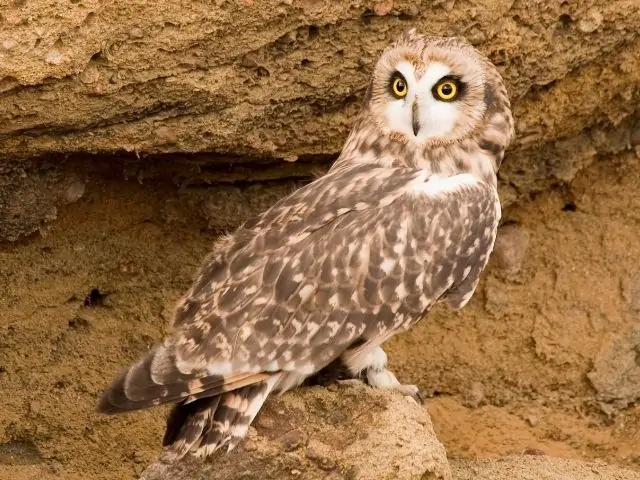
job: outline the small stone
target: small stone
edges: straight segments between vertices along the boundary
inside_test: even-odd
[[[310,460],[316,460],[321,458],[320,454],[319,454],[315,448],[311,447],[309,447],[306,452],[306,458]]]
[[[624,277],[620,280],[620,285],[621,295],[630,313],[635,315],[640,314],[640,272],[637,274]]]
[[[598,9],[591,8],[586,12],[585,16],[579,19],[577,25],[579,30],[584,33],[591,33],[598,29],[601,25],[603,21],[603,16]]]
[[[539,419],[538,417],[534,415],[531,415],[526,418],[526,420],[527,424],[532,427],[536,427],[539,423]]]
[[[9,51],[13,49],[18,45],[16,41],[12,39],[7,39],[2,42],[2,48],[7,51]]]
[[[640,464],[640,453],[636,452],[637,453],[633,453],[626,457],[626,460],[632,463],[639,464]]]
[[[394,4],[394,0],[383,0],[373,6],[373,13],[377,16],[384,16],[390,13],[393,8]]]
[[[324,6],[325,2],[322,0],[299,0],[297,3],[301,6],[304,11],[308,13],[309,12],[320,10]]]
[[[609,337],[603,344],[593,362],[593,370],[586,375],[597,392],[600,408],[609,415],[622,408],[626,408],[629,404],[636,403],[640,398],[640,359],[638,353],[640,349],[640,324],[636,323],[619,331]]]
[[[420,13],[420,9],[415,5],[409,5],[411,6],[407,6],[404,12],[407,15],[411,17],[417,17]]]
[[[518,119],[516,123],[516,131],[520,134],[524,133],[527,131],[528,127],[528,125],[525,120],[521,119]]]
[[[21,19],[20,17],[13,15],[9,15],[5,16],[5,21],[7,24],[15,26],[20,24],[22,20]]]
[[[129,37],[133,39],[139,39],[143,37],[144,35],[144,33],[141,28],[135,27],[129,31]]]
[[[262,415],[257,418],[256,423],[259,427],[266,429],[273,429],[275,426],[275,421],[272,417],[264,415]]]
[[[464,395],[464,405],[470,408],[477,408],[483,403],[485,399],[483,385],[479,382],[474,382],[471,387]]]
[[[79,180],[75,181],[68,186],[63,195],[63,200],[68,204],[77,202],[84,194],[85,190],[85,183]]]
[[[178,142],[178,137],[175,131],[170,128],[165,126],[161,126],[155,132],[157,137],[158,137],[166,143],[170,144],[174,144]]]
[[[432,4],[435,6],[441,6],[445,11],[450,12],[455,8],[455,1],[457,0],[437,0]]]
[[[49,91],[41,94],[38,98],[45,101],[53,101],[57,100],[58,97],[57,96],[54,92]]]
[[[486,41],[486,36],[484,32],[477,27],[473,27],[465,34],[465,38],[474,46],[482,44]]]
[[[90,65],[82,72],[79,76],[80,81],[85,84],[91,84],[96,82],[99,80],[100,74],[94,66]]]
[[[546,454],[545,452],[537,448],[532,447],[528,447],[523,451],[523,455],[528,455],[545,456]]]
[[[47,64],[57,65],[61,64],[64,58],[63,54],[57,50],[56,49],[52,49],[45,55],[44,60]]]
[[[336,462],[332,459],[327,457],[320,457],[316,462],[320,469],[327,471],[333,470],[336,466]]]
[[[497,261],[499,268],[505,271],[509,274],[515,274],[520,271],[529,245],[530,235],[528,231],[517,225],[507,225],[499,230],[496,240],[493,254]]]
[[[297,33],[294,31],[290,31],[288,32],[287,32],[283,35],[277,40],[277,43],[283,45],[292,45],[296,42],[297,38]]]
[[[493,315],[499,316],[503,314],[511,303],[510,298],[504,288],[504,284],[492,275],[488,275],[484,287],[484,307],[487,312]]]
[[[293,430],[280,437],[280,442],[282,446],[285,451],[290,452],[296,450],[302,446],[306,444],[306,438],[303,432],[299,430]]]
[[[332,472],[330,473],[324,477],[324,480],[344,480],[344,476],[337,472]]]
[[[251,52],[243,56],[240,62],[242,66],[249,68],[255,68],[260,66],[259,62],[258,57],[256,54]]]
[[[256,450],[257,450],[257,443],[251,440],[244,440],[246,441],[242,442],[244,450],[247,452],[252,452]]]

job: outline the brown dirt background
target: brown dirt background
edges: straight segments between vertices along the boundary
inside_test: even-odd
[[[564,458],[601,459],[640,471],[640,406],[603,403],[587,377],[612,341],[633,342],[632,327],[638,324],[640,308],[640,238],[640,160],[633,152],[601,159],[582,171],[569,186],[541,194],[530,202],[506,210],[504,229],[529,233],[529,245],[519,272],[507,274],[494,259],[470,305],[458,313],[441,308],[411,332],[389,341],[388,351],[394,368],[403,380],[415,382],[435,396],[427,402],[439,438],[452,458],[479,458],[517,454],[531,448]],[[0,478],[23,480],[37,478],[133,478],[159,455],[164,413],[161,408],[120,417],[102,417],[93,412],[97,397],[113,375],[163,334],[175,301],[188,286],[192,274],[216,236],[203,222],[185,221],[195,215],[186,195],[160,182],[140,185],[138,181],[95,177],[81,200],[64,207],[45,235],[2,246],[0,255],[0,383],[4,398],[0,405]],[[102,307],[84,308],[83,298],[96,286],[108,294]],[[201,193],[215,203],[221,194],[206,188]],[[621,387],[637,384],[632,375]]]

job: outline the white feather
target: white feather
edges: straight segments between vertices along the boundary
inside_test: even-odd
[[[396,70],[402,74],[407,82],[408,92],[406,98],[391,100],[386,112],[387,118],[387,124],[391,131],[402,133],[410,137],[414,136],[412,128],[412,104],[415,97],[415,92],[418,86],[416,81],[414,68],[409,62],[403,61],[396,66]]]
[[[445,102],[435,99],[433,95],[432,90],[439,80],[450,73],[450,68],[443,64],[439,63],[433,63],[428,67],[423,76],[419,79],[417,92],[418,98],[418,110],[420,127],[417,138],[420,142],[431,138],[443,136],[452,131],[459,117],[458,105],[454,102]]]
[[[452,176],[447,176],[433,175],[429,177],[426,182],[420,180],[413,182],[413,192],[420,194],[425,194],[431,197],[436,197],[448,194],[457,191],[463,187],[472,185],[478,183],[479,181],[474,175],[467,173],[464,173]]]

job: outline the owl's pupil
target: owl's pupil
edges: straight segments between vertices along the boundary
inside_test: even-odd
[[[402,80],[398,80],[396,84],[396,89],[397,87],[398,92],[402,93],[405,89],[405,85],[403,81]]]
[[[453,90],[450,84],[446,84],[442,86],[441,90],[444,95],[447,96],[451,94]]]

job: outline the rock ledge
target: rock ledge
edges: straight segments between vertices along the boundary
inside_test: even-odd
[[[172,464],[158,460],[142,474],[141,480],[229,480],[233,479],[254,480],[284,479],[327,480],[379,480],[452,479],[444,447],[436,438],[426,408],[394,392],[379,390],[362,385],[335,385],[328,388],[317,387],[303,388],[267,402],[247,437],[238,448],[229,454],[222,453],[205,462],[191,457]]]

